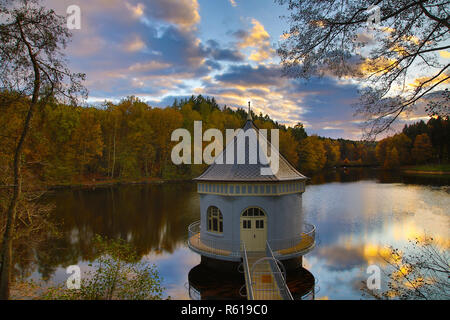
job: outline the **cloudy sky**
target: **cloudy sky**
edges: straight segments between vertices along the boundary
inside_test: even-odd
[[[163,107],[172,104],[174,97],[196,95],[214,96],[219,103],[234,107],[244,107],[250,99],[255,112],[267,114],[281,123],[292,125],[298,122],[304,123],[309,134],[356,139],[361,138],[360,119],[355,116],[351,104],[357,100],[357,87],[351,83],[332,78],[313,79],[308,82],[282,77],[276,49],[283,33],[288,29],[287,22],[279,17],[287,14],[287,10],[270,0],[46,0],[47,6],[55,9],[58,13],[65,14],[67,7],[75,4],[81,8],[82,18],[81,29],[73,32],[74,36],[67,53],[73,71],[87,73],[86,85],[90,92],[89,102],[101,102],[105,100],[117,100],[130,95],[135,95],[152,105]]]

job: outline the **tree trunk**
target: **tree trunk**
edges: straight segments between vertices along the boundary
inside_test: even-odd
[[[7,219],[5,231],[3,237],[0,259],[1,263],[0,268],[0,299],[5,300],[9,299],[9,292],[10,278],[12,259],[12,249],[13,231],[15,224],[17,209],[17,204],[21,195],[20,162],[23,148],[23,144],[28,132],[33,114],[35,105],[32,101],[27,115],[20,139],[15,151],[13,166],[14,176],[13,194],[11,200],[7,213]]]
[[[21,164],[20,164],[24,143],[31,125],[31,121],[33,116],[34,110],[38,102],[40,90],[41,82],[39,67],[36,57],[22,30],[21,20],[17,20],[16,22],[19,28],[21,38],[27,47],[30,58],[33,65],[34,73],[34,80],[33,93],[30,105],[18,143],[15,150],[13,165],[14,182],[13,193],[10,204],[8,208],[6,225],[4,233],[0,255],[0,299],[5,300],[9,299],[10,280],[11,276],[12,258],[12,249],[13,231],[15,227],[15,223],[17,210],[17,205],[21,195],[21,183],[20,174]]]
[[[109,177],[109,174],[111,166],[111,140],[112,140],[110,135],[108,135],[108,156],[107,161],[108,175]]]
[[[147,178],[149,177],[148,164],[148,159],[149,158],[145,157],[145,177]]]
[[[115,166],[116,154],[116,128],[114,125],[114,129],[113,144],[113,160],[111,174],[111,179],[113,179],[114,175]]]

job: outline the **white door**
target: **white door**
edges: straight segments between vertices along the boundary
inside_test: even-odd
[[[245,244],[247,251],[264,251],[266,247],[267,233],[267,218],[263,210],[255,207],[246,209],[241,215],[240,222],[240,231],[241,239]]]

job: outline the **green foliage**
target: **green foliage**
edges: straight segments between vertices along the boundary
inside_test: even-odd
[[[299,122],[293,128],[289,128],[294,139],[298,141],[299,142],[304,139],[308,136],[305,129],[304,128],[303,124]]]
[[[80,289],[68,289],[63,285],[46,289],[40,298],[45,299],[82,300],[109,300],[113,299],[130,300],[161,300],[164,288],[161,285],[162,280],[155,265],[150,265],[148,262],[140,261],[135,249],[123,240],[109,240],[97,235],[94,240],[94,245],[97,252],[97,258],[89,266],[94,269],[82,275]]]
[[[436,162],[434,163],[450,162],[450,125],[448,117],[431,117],[427,123],[423,121],[418,122],[410,125],[405,125],[402,132],[407,135],[412,142],[415,142],[417,136],[424,134],[427,134],[430,139],[432,146],[432,150],[431,161]]]
[[[395,147],[398,153],[398,160],[402,166],[406,165],[430,163],[448,163],[450,160],[450,126],[448,118],[438,117],[428,119],[430,120],[426,123],[422,121],[409,125],[405,125],[402,132],[381,140],[377,143],[376,150],[376,156],[378,163],[382,164],[385,168],[392,168],[392,159],[388,159],[391,150]]]
[[[450,164],[443,164],[439,165],[437,164],[434,164],[430,165],[418,165],[410,167],[408,167],[408,170],[419,171],[439,172],[450,172]]]

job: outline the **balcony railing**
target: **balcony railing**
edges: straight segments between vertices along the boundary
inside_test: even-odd
[[[247,251],[246,250],[245,244],[242,240],[241,243],[241,255],[243,263],[244,274],[246,289],[246,296],[248,300],[254,300],[253,288],[252,284],[252,280],[250,276],[250,267],[248,263]]]
[[[315,246],[315,236],[316,230],[314,225],[305,223],[303,226],[303,232],[297,237],[281,239],[274,239],[268,240],[270,246],[274,254],[275,258],[280,259],[287,259],[287,258],[305,254],[312,250]]]
[[[266,243],[266,256],[272,258],[269,261],[274,279],[277,285],[279,292],[279,293],[283,300],[293,300],[293,298],[289,289],[286,282],[286,272],[284,269],[283,272],[282,272],[279,266],[279,262],[275,257],[273,252],[268,241]]]
[[[240,242],[236,240],[236,242],[211,239],[205,239],[201,237],[201,225],[199,220],[189,225],[188,230],[188,246],[194,251],[205,256],[233,261],[239,261],[241,257]],[[316,230],[314,225],[308,224],[304,224],[302,233],[297,237],[282,239],[272,239],[267,241],[272,249],[275,258],[282,260],[305,254],[313,249],[315,245],[315,234]]]
[[[214,258],[218,258],[233,261],[239,261],[241,257],[240,248],[239,242],[233,246],[233,242],[228,242],[221,240],[207,239],[201,238],[201,228],[200,221],[197,221],[189,225],[188,230],[188,246],[194,251],[205,256]]]

